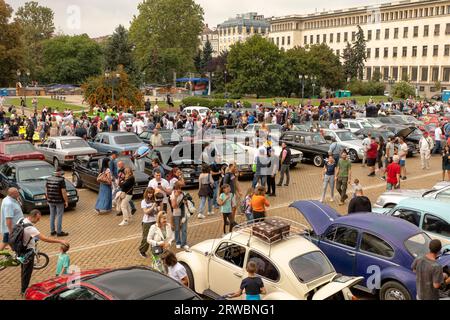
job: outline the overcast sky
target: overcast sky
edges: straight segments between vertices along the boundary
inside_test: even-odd
[[[86,33],[92,37],[102,36],[111,34],[117,25],[122,24],[128,28],[134,14],[137,14],[137,4],[142,0],[36,0],[42,5],[52,8],[55,14],[55,25],[58,30],[70,35]],[[239,13],[252,12],[257,12],[266,16],[280,16],[292,14],[301,14],[312,13],[316,11],[330,10],[367,5],[373,5],[389,1],[373,0],[317,0],[313,1],[307,0],[195,0],[205,10],[205,23],[214,26]],[[15,10],[28,0],[6,0]]]

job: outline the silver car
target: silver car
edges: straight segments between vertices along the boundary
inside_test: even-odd
[[[364,155],[364,148],[362,142],[358,137],[348,130],[340,130],[322,129],[323,135],[325,139],[329,142],[331,142],[333,138],[336,139],[336,142],[347,150],[351,162],[357,162],[362,159],[363,159]]]
[[[374,208],[390,208],[394,207],[401,201],[407,198],[428,198],[441,200],[446,201],[450,201],[450,182],[440,182],[431,189],[425,189],[409,190],[405,189],[393,190],[385,192],[379,197],[374,205]]]
[[[91,155],[97,153],[96,149],[90,147],[88,143],[80,137],[72,136],[63,136],[59,137],[50,137],[45,140],[42,144],[37,146],[37,150],[43,153],[45,157],[45,160],[51,163],[56,167],[61,165],[68,166],[72,164],[77,156]]]

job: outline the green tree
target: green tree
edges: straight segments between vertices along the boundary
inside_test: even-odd
[[[203,28],[203,9],[192,0],[144,0],[138,6],[138,15],[133,18],[130,29],[130,37],[135,46],[135,55],[139,68],[146,73],[146,80],[151,81],[160,82],[164,79],[171,79],[174,72],[182,74],[192,70],[193,66],[193,59],[198,50],[199,42],[198,36],[201,32]]]
[[[21,26],[17,21],[11,22],[11,18],[13,10],[4,0],[0,0],[0,86],[12,86],[17,78],[16,73],[17,69],[22,66],[23,56],[23,50],[21,38],[22,30]]]
[[[375,69],[375,71],[373,73],[372,77],[372,81],[379,82],[381,79],[381,73],[379,69]]]
[[[199,50],[198,51],[193,60],[194,60],[194,64],[195,68],[198,73],[202,73],[204,69],[204,66],[202,58],[202,52],[203,51]]]
[[[415,87],[410,84],[409,83],[404,81],[399,81],[401,82],[398,82],[393,86],[391,94],[392,96],[400,98],[405,99],[411,96],[415,96]]]
[[[346,79],[346,80],[350,80],[356,78],[357,74],[357,72],[355,64],[354,65],[355,60],[354,55],[354,51],[351,44],[348,41],[347,44],[344,50],[343,51],[343,55],[342,57],[344,61],[343,66],[343,72]]]
[[[207,40],[204,46],[202,53],[202,62],[203,68],[207,68],[207,67],[210,63],[212,60],[213,49],[210,41],[208,40]],[[204,71],[206,71],[205,69]]]
[[[99,44],[90,38],[87,34],[74,36],[58,36],[43,42],[43,79],[48,83],[57,83],[80,84],[84,82],[88,77],[102,73],[102,50]]]
[[[355,71],[356,75],[360,81],[361,80],[363,79],[363,75],[366,59],[367,61],[366,48],[366,42],[364,34],[364,32],[360,26],[358,24],[357,29],[358,27],[358,32],[357,32],[355,41],[353,42],[352,49],[353,56],[351,57],[353,58],[352,65],[356,68]]]
[[[334,54],[332,49],[325,44],[317,44],[309,47],[309,58],[310,74],[318,77],[318,81],[320,85],[326,88],[334,90],[338,89],[342,86],[344,81],[343,74],[343,69],[339,57]]]
[[[43,69],[42,60],[42,41],[51,38],[55,30],[54,21],[53,23],[54,14],[51,8],[40,6],[38,2],[33,1],[24,3],[24,6],[18,8],[15,19],[23,27],[22,41],[24,45],[24,66],[30,70],[32,78],[36,80],[40,78]]]
[[[281,53],[276,45],[258,35],[254,35],[245,42],[239,42],[231,46],[231,49],[228,56],[228,72],[235,77],[231,86],[232,92],[243,94],[256,94],[257,97],[265,95],[275,95],[280,91],[281,87],[282,57]]]

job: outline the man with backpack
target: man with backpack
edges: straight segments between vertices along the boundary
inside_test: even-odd
[[[21,218],[23,218],[23,214],[21,206],[18,201],[19,197],[19,192],[17,188],[8,188],[7,195],[2,202],[0,213],[1,217],[0,232],[2,235],[2,243],[0,243],[0,251],[5,249],[9,242],[9,237],[12,232],[14,227]]]
[[[10,245],[19,257],[19,259],[22,263],[21,268],[21,293],[23,296],[29,285],[33,271],[35,250],[36,246],[36,241],[39,240],[49,243],[59,243],[68,246],[70,244],[66,241],[44,236],[39,231],[34,225],[39,222],[41,218],[41,212],[35,209],[30,212],[27,218],[23,218],[18,221],[13,230],[10,237]]]

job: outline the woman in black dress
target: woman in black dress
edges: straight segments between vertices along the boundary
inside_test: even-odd
[[[445,181],[445,173],[447,172],[448,179],[450,182],[450,146],[448,145],[446,145],[443,150],[442,159],[442,169],[443,171],[442,176],[442,180]]]

